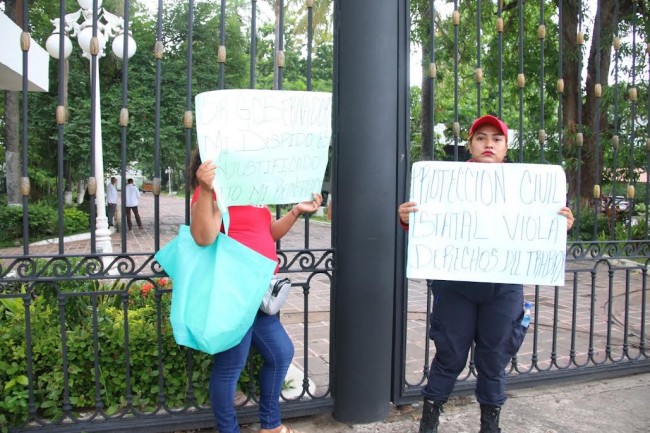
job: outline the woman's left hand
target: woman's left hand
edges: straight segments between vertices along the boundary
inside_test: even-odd
[[[574,221],[574,217],[572,212],[570,208],[568,207],[562,207],[558,213],[566,217],[567,225],[567,231],[571,229],[573,225]]]
[[[313,193],[314,200],[310,201],[307,201],[296,204],[295,208],[298,212],[303,213],[313,213],[317,211],[320,206],[322,202],[322,196],[317,193]]]

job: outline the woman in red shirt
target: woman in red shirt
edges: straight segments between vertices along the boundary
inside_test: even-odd
[[[226,351],[215,354],[210,384],[210,397],[218,431],[222,433],[239,433],[240,429],[233,404],[237,381],[245,365],[251,344],[257,349],[263,358],[259,381],[260,387],[259,413],[261,426],[260,433],[298,433],[281,424],[279,400],[283,383],[294,353],[293,344],[280,321],[279,314],[269,315],[259,310],[252,327],[238,345]],[[261,254],[277,261],[275,241],[281,239],[291,228],[302,213],[313,213],[318,209],[322,201],[320,194],[314,193],[314,200],[296,204],[290,212],[274,221],[267,206],[232,206],[228,208],[230,216],[229,236]],[[201,162],[199,153],[195,151],[192,163],[192,187],[196,188],[192,200],[190,230],[197,245],[211,245],[222,230],[222,215],[216,204],[216,195],[213,187],[216,165],[210,161]]]

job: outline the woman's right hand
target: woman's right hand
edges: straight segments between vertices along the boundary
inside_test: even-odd
[[[399,206],[398,210],[398,214],[401,222],[405,225],[409,225],[409,215],[410,213],[418,211],[417,204],[418,203],[411,201],[403,203]]]
[[[202,191],[213,191],[213,183],[215,176],[215,172],[217,165],[213,164],[211,160],[207,160],[201,164],[197,170],[196,176]]]

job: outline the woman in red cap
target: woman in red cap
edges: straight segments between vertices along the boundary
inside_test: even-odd
[[[523,313],[524,298],[522,285],[484,282],[442,281],[437,279],[432,289],[435,301],[431,319],[430,337],[436,343],[436,353],[431,365],[426,385],[423,389],[424,403],[419,433],[437,433],[440,413],[453,389],[458,376],[465,367],[472,342],[476,344],[474,357],[477,373],[475,394],[481,410],[480,433],[500,433],[499,418],[501,406],[506,402],[505,385],[505,369],[520,347],[527,329],[520,324]],[[508,126],[500,119],[491,115],[485,115],[475,120],[470,128],[467,149],[472,157],[468,162],[489,163],[504,163],[508,147]],[[402,227],[408,228],[409,214],[418,210],[417,203],[410,201],[399,205],[398,212]],[[574,218],[569,207],[563,207],[558,213],[566,217],[568,231],[572,226]]]

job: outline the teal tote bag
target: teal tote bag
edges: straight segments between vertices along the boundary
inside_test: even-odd
[[[220,232],[213,244],[203,247],[196,244],[187,225],[181,225],[177,236],[155,254],[155,258],[172,280],[173,284],[170,319],[175,341],[179,344],[211,354],[222,352],[238,344],[252,325],[262,299],[275,270],[277,263]]]

